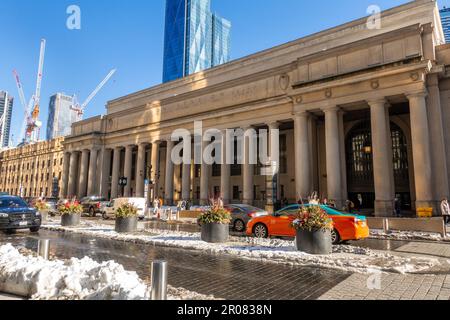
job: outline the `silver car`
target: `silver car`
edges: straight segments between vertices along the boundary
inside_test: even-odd
[[[247,224],[250,220],[254,218],[268,215],[268,212],[262,209],[248,205],[244,204],[231,204],[223,207],[228,211],[229,211],[232,217],[231,225],[235,231],[240,232],[245,232],[246,230]]]

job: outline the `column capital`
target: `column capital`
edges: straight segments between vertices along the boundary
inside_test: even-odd
[[[328,107],[322,108],[322,110],[325,114],[330,113],[336,113],[342,111],[342,109],[340,107],[336,106],[330,106],[332,107]]]
[[[379,97],[381,98],[377,98],[371,99],[366,101],[370,107],[380,106],[384,106],[388,103],[385,97]]]
[[[146,142],[141,142],[136,146],[141,147],[146,147],[152,143]]]
[[[311,113],[307,111],[298,111],[293,113],[294,118],[309,118],[311,115]]]
[[[420,91],[410,92],[405,94],[408,100],[419,98],[425,98],[429,95],[428,94],[427,90],[418,90]]]
[[[280,125],[280,122],[276,121],[271,121],[273,122],[268,122],[267,125],[271,131],[272,130],[279,129]]]

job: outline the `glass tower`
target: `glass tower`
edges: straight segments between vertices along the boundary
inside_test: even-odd
[[[445,37],[446,43],[450,43],[450,8],[448,8],[444,7],[440,12],[442,25]]]
[[[212,67],[230,61],[230,39],[231,23],[215,14],[211,13],[210,7],[211,3],[210,0],[166,0],[165,42],[164,51],[163,82],[168,82]]]
[[[51,140],[56,138],[61,137],[67,136],[71,134],[71,127],[73,123],[77,121],[77,112],[71,109],[73,102],[73,96],[68,96],[62,93],[58,93],[50,97],[46,136],[47,140]]]
[[[9,147],[10,141],[11,122],[12,116],[14,98],[4,91],[0,91],[0,120],[5,113],[5,117],[3,123],[0,123],[0,149],[3,148]]]

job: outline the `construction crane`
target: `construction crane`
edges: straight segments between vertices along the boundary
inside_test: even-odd
[[[81,105],[77,103],[76,96],[74,96],[73,101],[73,105],[71,106],[71,110],[73,110],[77,112],[77,121],[81,121],[83,118],[84,112],[87,106],[91,101],[98,93],[116,72],[116,69],[112,69],[109,73],[103,80],[88,97]]]
[[[26,104],[26,100],[23,88],[18,72],[14,69],[13,74],[19,94],[20,101],[24,110],[24,121],[21,130],[21,143],[27,144],[39,140],[39,133],[42,123],[39,119],[40,109],[40,100],[43,72],[46,44],[46,40],[42,38],[40,45],[40,52],[35,94],[30,98],[28,105]]]
[[[28,105],[27,105],[24,93],[23,85],[22,85],[18,72],[15,70],[13,70],[13,74],[19,94],[20,101],[24,111],[24,118],[20,133],[20,143],[25,142],[26,130],[28,123],[31,119],[30,114],[33,107],[33,97],[30,101]]]
[[[40,109],[40,101],[41,89],[43,74],[44,60],[45,56],[46,40],[42,39],[41,41],[39,63],[36,85],[36,89],[34,97],[34,105],[33,110],[31,114],[31,122],[28,123],[27,130],[27,135],[31,137],[31,141],[39,141],[39,136],[40,128],[42,127],[42,123],[39,119]]]

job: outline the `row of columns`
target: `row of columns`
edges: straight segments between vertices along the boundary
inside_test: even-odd
[[[78,190],[78,197],[95,194],[99,191],[97,187],[97,176],[101,177],[99,182],[101,191],[107,190],[109,175],[111,151],[113,155],[111,186],[111,198],[117,198],[119,194],[119,178],[121,167],[121,151],[125,149],[124,175],[130,183],[124,188],[124,197],[131,197],[132,156],[134,146],[117,147],[113,150],[103,149],[102,160],[98,160],[100,149],[96,148],[79,152],[66,153],[64,157],[64,172],[62,194],[75,195]],[[395,186],[392,159],[392,147],[389,114],[389,106],[384,98],[368,101],[371,117],[374,178],[376,199],[375,210],[378,215],[387,214],[393,211],[393,200],[395,196]],[[433,197],[429,128],[425,92],[406,95],[410,103],[411,133],[412,139],[417,206],[431,206]],[[328,107],[323,109],[325,116],[326,166],[327,178],[327,190],[328,198],[334,201],[339,207],[343,205],[347,197],[345,170],[345,148],[343,140],[343,113],[339,107]],[[296,194],[298,199],[305,199],[314,191],[312,175],[313,159],[310,128],[311,114],[307,112],[294,113],[295,157],[295,178]],[[246,135],[243,142],[244,148],[244,163],[242,167],[243,189],[243,203],[253,204],[254,166],[250,162],[250,138]],[[165,203],[174,203],[174,165],[171,158],[174,142],[169,140],[166,147],[165,180]],[[222,149],[221,182],[221,195],[226,204],[231,200],[230,189],[230,165],[226,164],[226,134],[222,134]],[[136,182],[136,197],[144,197],[145,160],[147,144],[138,144],[137,149]],[[200,202],[204,204],[208,203],[211,166],[202,161],[200,181]],[[191,163],[182,165],[181,197],[185,200],[191,200]],[[160,143],[151,143],[152,180],[156,185],[154,190],[158,190],[158,180]],[[269,129],[278,129],[278,122],[268,124]],[[202,153],[209,143],[203,142]],[[101,175],[96,171],[101,165]],[[270,141],[269,146],[277,141]],[[275,160],[279,163],[279,158]]]

